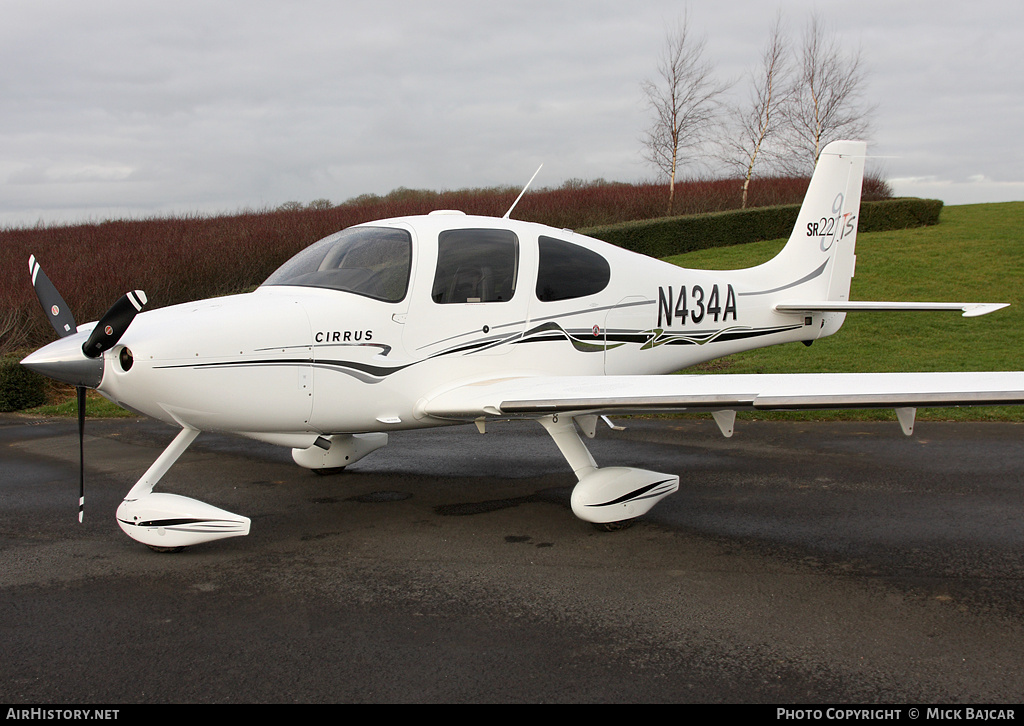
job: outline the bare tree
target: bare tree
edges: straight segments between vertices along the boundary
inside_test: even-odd
[[[827,31],[820,17],[813,13],[807,24],[800,49],[799,65],[790,102],[787,106],[787,123],[791,148],[798,166],[805,170],[816,162],[821,150],[831,141],[841,138],[862,138],[868,133],[870,126],[869,118],[875,107],[864,105],[863,98],[866,73],[859,50],[849,55],[844,54],[834,33]]]
[[[689,28],[688,13],[669,31],[657,65],[657,80],[645,80],[641,86],[655,119],[643,140],[646,159],[669,178],[668,214],[673,212],[676,176],[680,168],[691,161],[695,154],[706,142],[717,119],[721,96],[728,86],[715,80],[712,64],[703,58],[707,39],[694,37]]]
[[[769,37],[762,51],[760,68],[752,74],[749,101],[742,105],[733,105],[729,113],[730,121],[729,130],[722,140],[724,160],[739,168],[743,175],[742,194],[742,208],[746,208],[749,186],[756,167],[771,151],[769,146],[780,129],[783,121],[783,114],[792,89],[788,76],[791,66],[787,52],[787,40],[784,33],[780,12],[771,28]]]
[[[17,350],[29,343],[31,327],[23,310],[11,309],[0,313],[0,356]]]

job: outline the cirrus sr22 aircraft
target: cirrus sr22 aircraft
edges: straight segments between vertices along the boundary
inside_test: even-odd
[[[737,410],[894,407],[905,433],[911,433],[916,407],[1024,403],[1024,372],[970,373],[715,375],[666,375],[704,361],[759,347],[822,338],[838,331],[847,313],[864,310],[957,310],[970,317],[1001,308],[1003,304],[859,302],[849,300],[866,145],[842,140],[823,150],[789,241],[774,259],[753,268],[730,271],[688,270],[573,233],[526,222],[443,211],[352,226],[300,251],[253,292],[140,312],[147,299],[140,290],[126,295],[97,323],[76,327],[66,305],[33,258],[30,262],[33,285],[61,338],[27,357],[23,365],[78,388],[81,427],[85,388],[92,388],[124,408],[181,427],[175,439],[129,492],[115,515],[125,534],[155,549],[169,550],[249,533],[249,519],[193,499],[152,490],[201,431],[227,432],[292,448],[295,462],[312,470],[343,467],[387,444],[388,432],[475,422],[481,431],[492,420],[534,419],[547,430],[578,479],[571,496],[572,512],[585,521],[609,526],[640,516],[679,487],[679,476],[625,467],[598,467],[579,434],[593,436],[598,417],[613,413],[708,411],[728,437]]]

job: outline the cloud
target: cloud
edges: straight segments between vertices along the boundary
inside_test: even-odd
[[[525,1],[511,5],[445,0],[428,3],[228,0],[155,4],[108,0],[100,5],[60,0],[45,3],[8,0],[0,30],[0,80],[5,106],[0,118],[0,224],[94,218],[115,209],[135,215],[223,211],[323,198],[339,201],[365,193],[385,193],[399,186],[439,189],[522,184],[543,161],[537,186],[556,186],[568,178],[638,181],[655,175],[641,160],[639,139],[649,120],[639,83],[653,74],[665,25],[681,14],[679,0],[625,4],[608,0]],[[901,157],[886,164],[895,178],[934,177],[923,189],[1021,198],[1015,186],[987,180],[1015,178],[1023,155],[1016,121],[1024,115],[1024,73],[993,73],[992,68],[1024,68],[1017,31],[1024,23],[1024,6],[981,2],[965,16],[959,3],[937,0],[923,19],[918,11],[878,0],[864,0],[855,13],[838,16],[826,5],[821,11],[848,47],[859,46],[872,69],[867,94],[878,106],[871,154]],[[690,14],[722,76],[738,78],[756,62],[776,9],[759,1],[739,0],[732,5],[695,5]],[[791,30],[798,33],[815,1],[793,0],[783,8]],[[967,183],[971,174],[984,174],[986,181]]]

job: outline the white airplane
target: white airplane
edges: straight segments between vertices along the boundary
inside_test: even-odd
[[[592,437],[600,417],[613,413],[707,411],[730,437],[736,410],[893,407],[909,436],[917,406],[1024,404],[1024,372],[868,374],[666,375],[701,362],[753,348],[799,341],[807,344],[838,331],[848,312],[867,310],[956,310],[973,317],[1005,306],[1000,304],[860,302],[849,301],[866,145],[842,140],[823,150],[791,237],[776,258],[754,268],[731,271],[688,270],[574,233],[532,223],[444,211],[353,226],[311,245],[277,270],[254,292],[139,312],[147,301],[142,291],[127,294],[97,323],[78,326],[34,258],[29,261],[33,284],[60,338],[25,358],[23,365],[79,388],[80,433],[84,391],[90,387],[124,408],[181,427],[175,439],[129,492],[115,516],[129,537],[161,551],[249,533],[249,519],[189,498],[152,490],[201,431],[227,432],[291,448],[295,462],[310,469],[343,468],[386,444],[390,431],[473,423],[483,432],[489,420],[535,419],[548,431],[578,479],[571,496],[572,510],[580,519],[610,528],[644,514],[679,487],[679,476],[631,468],[597,466],[578,433]]]

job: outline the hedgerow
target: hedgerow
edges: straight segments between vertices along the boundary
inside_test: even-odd
[[[46,381],[42,376],[20,365],[18,358],[13,356],[0,358],[0,412],[11,412],[42,405],[46,399]]]
[[[696,250],[787,237],[791,234],[801,205],[795,204],[706,214],[634,221],[580,230],[587,235],[633,251],[660,258]],[[864,233],[937,224],[943,204],[940,200],[902,199],[862,202],[858,230]]]

